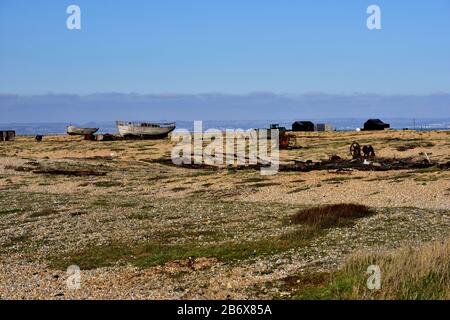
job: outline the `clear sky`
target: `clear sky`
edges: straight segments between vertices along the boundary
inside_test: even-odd
[[[34,94],[57,93],[87,94],[100,92],[141,93],[203,93],[208,92],[241,94],[251,92],[297,93],[314,92],[336,93],[421,94],[450,92],[450,0],[279,0],[152,0],[148,1],[102,0],[42,0],[38,1],[0,0],[0,93]],[[380,5],[382,15],[382,30],[368,30],[366,26],[367,7],[372,4]],[[71,3],[81,7],[81,30],[66,29],[67,8]]]

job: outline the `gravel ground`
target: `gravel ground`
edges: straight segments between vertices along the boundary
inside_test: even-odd
[[[283,278],[305,272],[333,271],[341,265],[349,254],[362,250],[395,249],[405,242],[421,243],[445,237],[450,231],[449,171],[425,171],[353,172],[342,176],[324,171],[304,173],[280,173],[271,177],[261,177],[257,171],[245,170],[236,172],[183,169],[151,161],[170,154],[171,144],[166,141],[143,141],[87,142],[71,137],[45,137],[41,144],[28,137],[19,137],[15,143],[0,143],[0,299],[215,299],[290,298],[290,292],[283,292]],[[280,152],[283,161],[327,158],[334,153],[346,158],[348,145],[354,140],[373,144],[379,155],[385,157],[412,157],[426,151],[435,161],[444,162],[450,161],[450,136],[448,132],[392,132],[381,133],[346,133],[306,134],[298,138],[298,143],[306,148]],[[192,247],[220,249],[233,245],[249,244],[256,249],[254,254],[230,259],[218,258],[215,252],[189,258],[177,252],[178,257],[143,266],[136,263],[134,251],[127,252],[92,268],[81,268],[81,289],[69,290],[66,284],[68,276],[65,269],[76,254],[115,245],[137,248],[148,243],[180,248],[187,251]],[[308,241],[291,244],[282,250],[268,251],[263,247],[296,229],[286,221],[292,214],[306,206],[345,202],[362,203],[374,208],[377,214],[360,220],[352,227],[330,229]],[[74,170],[92,170],[106,175],[76,176],[32,173],[35,168]],[[400,153],[397,148],[412,141],[429,143]]]

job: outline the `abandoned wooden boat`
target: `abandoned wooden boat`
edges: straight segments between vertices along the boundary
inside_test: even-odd
[[[98,131],[100,129],[98,128],[80,128],[72,125],[67,127],[67,133],[70,135],[92,135]]]
[[[125,138],[139,138],[143,139],[146,138],[148,139],[165,137],[176,128],[176,123],[158,123],[136,122],[132,122],[116,121],[116,125],[120,135]]]

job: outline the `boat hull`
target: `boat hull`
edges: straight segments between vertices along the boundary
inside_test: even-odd
[[[129,123],[117,122],[117,128],[120,135],[125,138],[133,138],[150,139],[163,138],[168,136],[168,134],[174,130],[176,126],[174,123],[167,124],[145,123]]]
[[[95,133],[100,129],[98,128],[80,128],[73,126],[68,126],[67,129],[67,134],[72,135],[91,135]]]

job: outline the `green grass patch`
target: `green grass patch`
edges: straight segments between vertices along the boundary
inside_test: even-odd
[[[304,285],[291,297],[295,300],[345,300],[352,299],[353,290],[357,286],[364,283],[365,278],[363,277],[364,273],[361,275],[354,275],[342,274],[323,276],[321,279],[323,283],[312,283],[308,285]]]
[[[428,173],[437,172],[441,172],[444,170],[436,166],[432,166],[432,167],[416,169],[413,171],[411,172],[416,173]]]
[[[191,243],[183,244],[173,244],[149,243],[132,246],[124,244],[113,244],[105,246],[93,246],[78,252],[73,252],[66,255],[50,257],[49,262],[52,267],[60,269],[64,269],[71,264],[75,264],[86,270],[110,266],[117,264],[125,264],[129,263],[140,268],[145,268],[163,264],[172,261],[190,258],[207,257],[213,257],[225,262],[251,258],[262,255],[273,254],[292,248],[298,244],[288,239],[270,239],[251,242],[229,242],[218,244],[205,245],[203,246]]]
[[[239,184],[254,183],[267,181],[267,179],[262,177],[252,177],[244,179],[238,183],[241,183]]]
[[[303,227],[280,235],[254,241],[243,241],[239,242],[229,241],[222,242],[214,241],[203,244],[190,240],[184,243],[168,243],[169,239],[182,237],[205,237],[211,240],[215,239],[217,235],[215,231],[193,231],[187,232],[179,230],[172,231],[166,239],[133,245],[121,243],[115,243],[104,246],[91,246],[80,251],[72,252],[58,256],[49,257],[50,266],[60,269],[64,269],[71,264],[77,264],[83,269],[92,269],[109,266],[129,264],[141,268],[145,268],[164,264],[171,261],[203,257],[217,258],[221,262],[229,262],[247,259],[259,256],[276,254],[294,248],[307,245],[313,239],[324,234],[325,231],[307,227]],[[146,214],[135,218],[146,219]]]
[[[1,209],[0,211],[0,215],[6,215],[11,214],[20,213],[24,212],[24,209],[20,208],[12,208],[8,209]]]
[[[399,145],[394,148],[398,151],[405,152],[403,151],[411,150],[417,148],[429,148],[435,146],[435,144],[429,141],[424,141],[422,142],[412,142]]]
[[[308,190],[311,188],[308,186],[304,186],[306,187],[297,188],[287,192],[287,194],[292,194],[297,193]]]
[[[118,206],[122,208],[133,208],[139,205],[137,204],[139,203],[133,202],[122,202],[124,203],[119,203]]]
[[[279,186],[280,184],[281,183],[271,182],[264,182],[260,183],[257,183],[249,185],[252,187],[260,188],[264,187]]]
[[[7,240],[5,244],[3,246],[6,248],[10,248],[15,246],[19,246],[25,243],[28,243],[30,239],[30,235],[26,233],[18,236],[15,236]]]
[[[95,182],[92,184],[96,187],[103,187],[107,188],[114,187],[120,187],[124,185],[120,182],[116,181],[97,181],[99,182]]]
[[[155,217],[155,213],[147,211],[143,211],[139,212],[136,212],[131,215],[132,220],[133,219],[140,220],[146,220]]]
[[[35,217],[41,217],[53,215],[59,214],[60,213],[56,210],[51,208],[47,208],[39,211],[34,212],[30,214],[30,217],[34,218]]]
[[[183,187],[175,187],[173,188],[169,191],[175,192],[179,192],[187,190],[187,188]]]
[[[412,179],[416,177],[417,176],[413,173],[415,172],[403,172],[405,173],[394,174],[396,175],[385,176],[368,179],[365,181],[389,181],[393,183],[398,183],[402,182],[406,179]]]
[[[143,268],[163,264],[170,261],[189,258],[210,257],[214,257],[221,261],[231,261],[245,259],[249,258],[253,256],[258,256],[268,254],[272,254],[282,251],[287,243],[281,243],[276,241],[263,240],[254,242],[244,242],[238,243],[232,242],[215,245],[202,246],[182,245],[174,245],[170,246],[150,244],[145,246],[137,255],[133,264],[138,267]]]
[[[158,181],[170,178],[169,176],[157,175],[152,177],[147,178],[147,181],[150,182]]]
[[[411,300],[427,300],[446,299],[448,294],[448,288],[444,287],[449,281],[443,283],[443,275],[431,272],[427,273],[416,279],[406,279],[395,292],[391,292],[388,297],[383,297],[383,287],[379,290],[369,290],[367,286],[367,280],[369,276],[364,268],[358,270],[348,271],[341,270],[325,278],[325,283],[300,287],[292,298],[296,300],[355,300],[380,299]]]
[[[349,259],[343,268],[324,278],[319,282],[308,285],[297,285],[291,281],[286,281],[286,285],[291,287],[295,292],[293,299],[328,299],[370,299],[393,300],[435,300],[439,299],[446,300],[450,295],[450,280],[449,265],[450,239],[441,241],[437,241],[418,246],[408,246],[397,249],[392,252],[386,252],[356,255]],[[380,267],[380,289],[370,290],[367,285],[368,278],[371,274],[367,274],[367,268],[372,264]]]
[[[294,180],[289,183],[303,183],[307,181],[303,179],[296,179],[298,180]]]
[[[429,175],[428,175],[421,175],[413,179],[416,181],[421,182],[432,182],[437,181],[444,178],[447,179],[448,179],[448,176]]]
[[[363,179],[362,178],[364,177],[331,177],[333,178],[328,178],[323,180],[323,182],[331,184],[336,184],[351,180]]]
[[[101,207],[108,206],[110,204],[110,200],[109,202],[108,200],[103,198],[99,198],[92,202],[93,207],[94,206]]]

